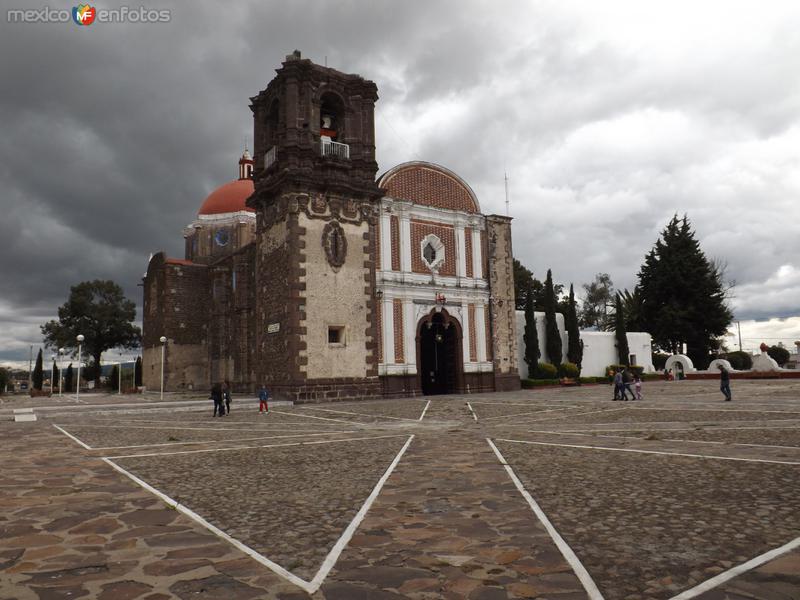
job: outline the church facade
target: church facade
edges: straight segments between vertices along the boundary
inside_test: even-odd
[[[403,163],[376,177],[374,114],[378,88],[371,81],[315,64],[295,53],[287,57],[268,87],[250,100],[255,124],[253,156],[246,151],[239,162],[239,178],[215,190],[202,205],[196,219],[184,230],[185,257],[177,260],[158,253],[151,257],[144,280],[143,337],[144,384],[153,390],[161,385],[162,353],[165,390],[206,389],[213,382],[227,380],[241,393],[267,384],[275,396],[299,402],[505,390],[519,388],[510,217],[482,214],[477,196],[460,176],[441,166],[424,162]]]

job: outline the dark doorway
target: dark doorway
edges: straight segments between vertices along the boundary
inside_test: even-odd
[[[457,324],[442,312],[438,312],[421,322],[419,333],[419,362],[418,366],[423,394],[429,395],[455,393],[459,391],[459,385],[461,366],[460,335]]]

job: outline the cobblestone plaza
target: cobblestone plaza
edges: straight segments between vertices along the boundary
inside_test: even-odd
[[[0,481],[0,599],[282,599],[579,599],[800,599],[800,383],[765,381],[735,381],[733,403],[723,403],[716,381],[647,382],[644,401],[614,403],[606,386],[530,390],[493,394],[275,407],[259,415],[257,399],[234,398],[232,415],[212,419],[210,401],[175,396],[167,402],[106,396],[28,400],[0,405],[0,432],[5,449]],[[10,409],[35,406],[36,423],[14,423]]]

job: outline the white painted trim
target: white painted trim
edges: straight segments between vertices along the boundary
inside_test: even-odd
[[[390,289],[394,283],[399,292],[409,286],[416,286],[427,289],[431,284],[431,273],[414,273],[410,272],[402,273],[383,268],[377,271],[377,282],[382,284],[384,290]],[[440,288],[452,288],[452,293],[468,293],[472,290],[488,290],[488,281],[484,279],[463,277],[445,276],[437,274],[436,279],[436,286]],[[488,293],[484,297],[488,298]]]
[[[604,600],[597,586],[577,556],[555,528],[536,501],[525,488],[511,467],[491,439],[485,438],[488,443],[512,480],[514,484],[529,505],[549,534],[564,557],[570,565],[586,591],[590,600]]]
[[[482,304],[476,304],[475,310],[476,324],[475,322],[477,355],[478,362],[483,363],[487,361],[486,326],[485,314],[486,309],[486,305],[481,303]]]
[[[87,450],[93,450],[93,448],[83,442],[73,435],[69,433],[56,424],[53,424],[53,428],[54,427],[62,433]]]
[[[387,295],[384,295],[382,320],[383,330],[383,363],[389,365],[395,364],[394,331],[394,320],[393,299]]]
[[[465,365],[472,362],[470,354],[470,341],[471,337],[469,313],[469,303],[461,309],[464,311],[462,323],[462,363]]]
[[[414,307],[411,299],[406,298],[402,300],[403,327],[404,349],[404,357],[409,373],[416,374],[416,364],[417,360],[416,351],[416,329],[417,323],[414,319]]]
[[[412,269],[411,246],[410,219],[408,214],[402,213],[399,218],[399,240],[400,246],[399,250],[400,262],[400,270],[403,272],[411,272]]]
[[[392,271],[391,248],[391,214],[385,212],[381,215],[379,223],[380,233],[381,270]]]
[[[309,584],[309,594],[317,591],[335,564],[342,552],[349,542],[384,485],[407,449],[415,436],[411,435],[380,479],[363,505],[325,558],[321,567]]]
[[[465,232],[463,224],[456,224],[454,230],[455,230],[456,262],[456,277],[465,278],[467,277],[466,263],[466,251]]]
[[[515,443],[583,449],[648,454],[674,456],[721,460],[726,460],[740,462],[749,462],[773,464],[800,465],[800,462],[794,461],[782,461],[763,459],[754,459],[685,453],[681,453],[627,448],[615,448],[599,446],[593,446],[573,444],[562,444],[521,440],[515,440],[500,438],[496,438],[500,441]]]
[[[298,577],[226,533],[212,524],[195,512],[168,496],[134,475],[108,458],[101,458],[104,462],[120,473],[129,478],[141,487],[156,496],[168,505],[192,519],[207,529],[271,570],[276,574],[311,594],[318,588],[312,588],[312,584]]]
[[[442,241],[436,234],[430,233],[421,240],[419,246],[420,257],[423,263],[432,271],[438,272],[438,271],[442,264],[446,261],[447,257],[445,245]],[[436,256],[432,263],[428,261],[424,254],[424,249],[429,244],[431,244],[435,251]]]
[[[472,237],[473,268],[473,278],[478,279],[482,279],[484,275],[483,270],[482,254],[480,230],[476,228],[471,229]],[[482,223],[481,228],[486,227]]]
[[[671,598],[670,600],[688,600],[708,591],[742,574],[766,563],[799,547],[800,547],[800,536],[784,545],[769,551],[719,574],[712,578]]]
[[[429,407],[431,403],[431,400],[428,400],[418,420],[421,421],[423,420]]]

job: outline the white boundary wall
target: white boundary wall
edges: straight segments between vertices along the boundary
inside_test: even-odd
[[[604,376],[607,365],[619,363],[614,332],[581,331],[580,336],[584,343],[584,351],[581,376]],[[636,355],[636,364],[644,367],[645,372],[651,373],[655,371],[652,361],[652,342],[650,334],[642,332],[628,332],[627,337],[630,355]],[[524,311],[516,311],[518,347],[518,361],[521,378],[528,378],[528,367],[524,360],[525,345],[524,340],[525,319]],[[541,312],[535,312],[538,338],[541,355],[540,362],[550,362],[545,349],[545,314]],[[567,338],[563,313],[556,313],[557,324],[562,340],[562,362],[566,362]]]

